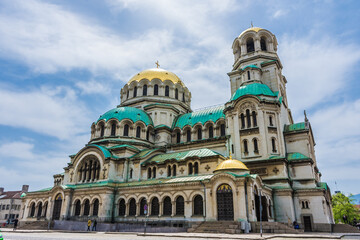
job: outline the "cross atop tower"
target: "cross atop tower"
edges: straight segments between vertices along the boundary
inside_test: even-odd
[[[160,67],[160,63],[159,65],[158,59],[155,63],[158,69]]]

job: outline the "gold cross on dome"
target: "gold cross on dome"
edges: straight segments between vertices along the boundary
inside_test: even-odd
[[[158,69],[160,66],[160,65],[158,61],[155,62],[155,63]]]

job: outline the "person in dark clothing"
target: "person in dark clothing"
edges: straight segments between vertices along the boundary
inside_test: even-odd
[[[15,231],[17,227],[18,223],[18,219],[16,218],[13,222],[14,224],[14,226],[13,230]]]
[[[97,222],[96,218],[93,222],[92,231],[96,231]]]

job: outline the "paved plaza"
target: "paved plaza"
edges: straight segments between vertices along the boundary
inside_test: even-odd
[[[220,234],[198,233],[150,233],[145,235],[142,233],[128,233],[82,232],[67,232],[53,231],[19,230],[15,232],[9,229],[2,229],[4,240],[43,240],[41,239],[52,240],[77,239],[81,240],[83,239],[90,240],[109,239],[134,240],[138,239],[145,240],[143,239],[152,240],[152,239],[161,240],[198,239],[252,239],[256,240],[261,239],[284,240],[293,239],[302,239],[306,240],[317,239],[360,239],[360,234],[330,234],[322,233],[300,234],[264,234],[261,238],[259,234]]]

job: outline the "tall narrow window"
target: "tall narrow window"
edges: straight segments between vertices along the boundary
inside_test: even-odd
[[[139,126],[137,126],[136,131],[136,137],[139,138],[140,138],[141,131],[141,127]]]
[[[256,138],[253,139],[254,149],[254,153],[258,153],[259,151],[258,146],[258,142]]]
[[[199,172],[199,166],[198,162],[195,162],[194,165],[194,174],[198,174]]]
[[[176,87],[175,92],[175,98],[178,99],[178,89]]]
[[[168,165],[167,170],[167,177],[171,177],[171,167],[172,166]]]
[[[156,167],[153,167],[152,171],[153,173],[152,177],[155,178],[156,178]]]
[[[123,136],[129,136],[129,126],[130,125],[126,124],[125,123],[124,128]]]
[[[277,151],[276,148],[276,142],[275,138],[273,138],[271,139],[272,143],[272,152],[276,152]]]
[[[135,216],[136,214],[136,202],[134,198],[132,198],[129,203],[129,216]]]
[[[148,168],[147,177],[148,179],[152,179],[151,178],[152,171],[150,167]]]
[[[188,168],[188,174],[191,175],[193,174],[193,167],[192,163],[189,163]]]
[[[181,138],[180,132],[177,132],[176,135],[176,143],[180,143],[180,136]]]
[[[234,153],[234,145],[232,143],[231,148],[232,153]]]
[[[221,136],[225,136],[225,124],[221,124],[220,127],[220,134]]]
[[[256,127],[257,125],[257,118],[256,113],[254,110],[252,113],[253,122],[253,126]]]
[[[251,76],[250,78],[250,71],[247,71],[248,80],[250,80]]]
[[[173,165],[172,171],[173,169],[172,176],[175,177],[176,175],[176,165]]]
[[[248,110],[247,108],[246,113],[247,127],[250,128],[251,126],[251,118],[249,108]]]
[[[133,97],[136,97],[137,95],[137,87],[134,87]]]
[[[197,195],[194,199],[194,210],[193,208],[194,215],[203,215],[203,199],[201,195]]]
[[[95,216],[98,216],[99,205],[99,201],[100,200],[96,199],[93,204],[93,214],[91,215]]]
[[[130,169],[130,171],[129,178],[132,179],[133,177],[133,169]]]
[[[269,125],[272,126],[273,126],[273,121],[272,116],[269,116]]]
[[[247,53],[254,52],[255,50],[254,46],[254,42],[252,38],[247,39],[247,43],[246,41],[247,47]]]
[[[147,130],[146,135],[146,140],[149,140],[149,134],[150,136],[149,131],[150,130]]]
[[[263,51],[267,51],[266,42],[265,38],[263,36],[260,41],[261,49]]]
[[[197,134],[198,140],[201,140],[202,138],[202,130],[200,126],[197,130]]]
[[[115,136],[116,134],[116,123],[112,123],[111,128],[111,136]]]
[[[119,216],[124,216],[126,212],[126,207],[124,198],[123,200],[122,198],[119,202]]]
[[[187,142],[190,142],[191,140],[191,130],[187,130]]]
[[[248,152],[248,144],[247,140],[245,140],[243,141],[244,149],[244,153],[247,154]]]
[[[104,135],[105,128],[104,125],[101,125],[101,127],[100,136],[103,137]]]
[[[165,197],[163,201],[163,215],[168,216],[172,214],[172,205],[170,197]]]
[[[209,138],[213,138],[213,126],[210,126],[209,129]]]
[[[153,198],[153,199],[151,203],[151,215],[154,216],[160,215],[159,214],[159,201],[157,197]]]
[[[88,199],[86,201],[85,199],[84,206],[84,214],[82,215],[86,216],[89,216],[90,212],[90,203]]]
[[[147,85],[144,85],[143,88],[143,96],[147,96]]]
[[[127,99],[129,99],[129,90],[127,90]]]
[[[77,200],[75,204],[75,211],[74,215],[76,216],[80,216],[81,209],[81,205],[80,200]]]
[[[241,120],[241,127],[242,129],[245,128],[245,117],[243,113],[242,112],[240,116]]]
[[[144,198],[142,198],[140,202],[140,215],[144,216],[145,214],[144,210],[145,206],[147,203],[146,199]]]
[[[185,93],[183,93],[182,96],[182,102],[186,103],[185,102]]]
[[[165,89],[165,96],[169,97],[169,86],[166,86]]]
[[[154,95],[158,95],[158,86],[156,83],[154,86]]]
[[[182,215],[184,215],[184,198],[181,196],[179,196],[176,200],[176,215],[184,216]]]

